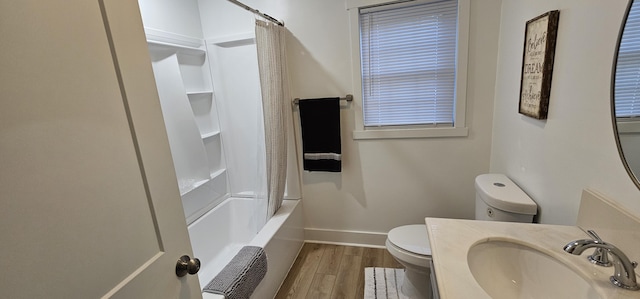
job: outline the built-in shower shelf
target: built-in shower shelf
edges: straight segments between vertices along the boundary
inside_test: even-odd
[[[172,152],[181,197],[186,219],[190,222],[196,219],[213,206],[228,196],[229,189],[218,116],[207,49],[203,39],[173,33],[151,28],[145,28],[145,33],[150,51],[157,60],[152,61],[157,85],[162,87],[164,99],[163,112],[169,112],[165,116],[168,132],[174,132],[172,148],[181,149]]]
[[[190,47],[181,45],[162,42],[157,41],[147,40],[149,48],[152,50],[157,50],[161,51],[165,50],[169,50],[177,53],[191,55],[205,55],[207,50],[200,48]]]
[[[187,193],[182,195],[183,206],[187,223],[191,223],[225,199],[229,197],[229,193],[227,187],[228,184],[225,170],[221,170],[212,174],[211,178],[206,180],[202,183]]]
[[[211,173],[211,178],[212,180],[225,174],[226,170],[227,169],[222,169],[215,171]]]
[[[219,136],[220,135],[220,131],[213,131],[215,132],[211,132],[204,134],[202,134],[201,137],[203,140],[206,139]]]
[[[226,174],[226,169],[223,168],[210,173],[210,179],[201,180],[197,181],[190,185],[186,186],[180,186],[180,193],[182,197],[197,190],[202,187],[206,185],[210,185],[213,181],[217,181],[224,178],[225,172]],[[226,190],[226,188],[218,188],[222,190]]]
[[[181,196],[183,196],[188,193],[194,190],[207,183],[210,179],[206,179],[204,180],[199,180],[187,185],[180,184],[180,192]]]
[[[206,90],[202,91],[189,91],[188,90],[187,95],[191,97],[194,96],[212,95],[213,93],[213,91],[209,90]]]
[[[177,34],[146,27],[144,29],[149,48],[152,50],[166,51],[170,51],[182,54],[193,55],[206,55],[206,48],[203,40],[196,38]]]

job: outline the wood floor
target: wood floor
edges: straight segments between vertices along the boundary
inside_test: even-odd
[[[401,268],[403,267],[384,249],[309,243],[305,243],[289,273],[275,298],[329,298],[362,299],[364,295],[364,267],[373,267]]]

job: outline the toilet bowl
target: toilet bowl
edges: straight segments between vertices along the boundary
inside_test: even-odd
[[[386,247],[390,254],[401,264],[405,267],[405,274],[401,288],[402,293],[409,298],[433,298],[433,294],[430,276],[431,252],[426,225],[422,224],[415,224],[397,227],[389,231],[386,242]],[[475,220],[522,222],[531,222],[537,211],[537,204],[512,181],[503,174],[484,174],[478,176],[475,181],[476,193],[476,208]]]
[[[389,252],[405,269],[405,274],[401,288],[401,292],[406,296],[410,298],[431,298],[430,270],[431,250],[425,225],[418,224],[402,226],[392,229],[388,234],[386,242],[386,247]]]

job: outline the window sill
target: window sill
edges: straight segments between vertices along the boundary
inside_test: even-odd
[[[419,138],[431,138],[454,137],[464,137],[468,136],[468,127],[447,127],[445,128],[429,128],[407,129],[387,129],[365,130],[356,130],[352,132],[354,140],[379,139],[396,139]]]
[[[617,129],[618,133],[625,134],[629,134],[640,133],[640,121],[634,120],[632,121],[624,120],[622,121],[618,121],[617,124]]]

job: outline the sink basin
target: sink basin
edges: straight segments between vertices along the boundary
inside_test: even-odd
[[[506,298],[510,299],[517,298],[586,298],[591,299],[602,298],[595,289],[591,287],[590,282],[572,269],[555,258],[536,249],[522,244],[503,240],[493,240],[473,245],[468,251],[467,260],[471,274],[488,295],[495,299]]]

